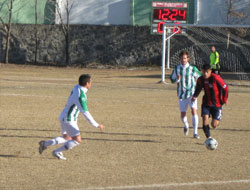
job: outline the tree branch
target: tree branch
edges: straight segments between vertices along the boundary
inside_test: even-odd
[[[8,27],[4,22],[1,16],[0,15],[0,20],[4,29],[7,34],[9,29]]]

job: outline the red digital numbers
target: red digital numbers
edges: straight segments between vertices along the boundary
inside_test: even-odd
[[[174,33],[180,34],[181,32],[181,26],[174,26],[176,27],[171,27],[171,32]],[[158,23],[157,32],[160,34],[164,33],[163,32],[163,26],[165,22],[160,22]],[[175,23],[178,24],[180,23]]]
[[[186,20],[186,10],[178,10],[178,13],[181,18],[183,18],[183,20]]]
[[[176,21],[186,21],[186,18],[187,10],[183,9],[154,9],[153,18],[154,19],[158,20],[162,20],[167,21],[165,20]]]
[[[161,34],[162,32],[163,34],[163,26],[164,22],[160,22],[158,23],[157,32]]]
[[[178,10],[177,9],[173,9],[172,12],[172,13],[169,17],[170,20],[175,20],[173,21],[177,20],[178,12]]]
[[[181,27],[179,26],[173,28],[173,33],[175,33],[180,34],[181,32]]]

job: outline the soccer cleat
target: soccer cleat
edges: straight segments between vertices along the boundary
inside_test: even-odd
[[[40,141],[39,144],[39,153],[42,154],[42,152],[46,149],[48,148],[45,146],[45,141]]]
[[[53,151],[52,154],[52,155],[60,160],[66,160],[66,158],[64,157],[62,152],[57,152]]]
[[[200,136],[198,134],[194,134],[193,138],[198,139],[200,139]]]
[[[189,132],[189,129],[184,127],[184,135],[187,136]]]

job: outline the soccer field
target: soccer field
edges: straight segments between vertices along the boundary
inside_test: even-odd
[[[219,128],[211,131],[212,136],[218,141],[219,145],[216,151],[209,151],[203,144],[205,137],[201,128],[202,122],[200,116],[199,129],[200,139],[192,139],[192,128],[188,137],[184,136],[177,101],[176,84],[170,84],[167,78],[168,85],[159,83],[161,73],[160,69],[91,69],[43,67],[8,65],[0,65],[0,189],[59,189],[92,190],[128,190],[166,190],[204,190],[208,189],[233,190],[250,190],[250,87],[234,85],[229,86],[229,104],[223,107],[223,117]],[[77,83],[79,75],[87,72],[92,75],[93,84],[88,93],[88,109],[97,122],[104,124],[105,128],[103,133],[89,125],[82,115],[79,115],[78,124],[80,128],[83,141],[80,146],[64,153],[67,161],[56,160],[51,153],[55,147],[49,147],[41,156],[38,151],[38,143],[42,140],[47,140],[60,135],[60,124],[57,118],[64,107],[72,87]],[[224,80],[231,84],[238,84],[242,81]],[[199,110],[199,116],[202,92],[198,100]],[[188,109],[189,124],[191,125],[191,114]],[[242,83],[250,85],[249,80]]]

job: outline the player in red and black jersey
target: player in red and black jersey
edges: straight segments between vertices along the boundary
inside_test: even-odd
[[[227,85],[219,75],[212,73],[212,69],[210,65],[208,64],[204,64],[202,68],[202,76],[198,78],[196,86],[195,92],[192,99],[194,101],[199,95],[202,89],[204,89],[205,95],[204,93],[202,104],[202,108],[203,130],[206,137],[209,138],[210,136],[209,117],[212,116],[212,120],[211,124],[213,128],[219,127],[219,123],[221,119],[222,113],[222,106],[223,104],[227,104],[228,96],[228,87]]]

